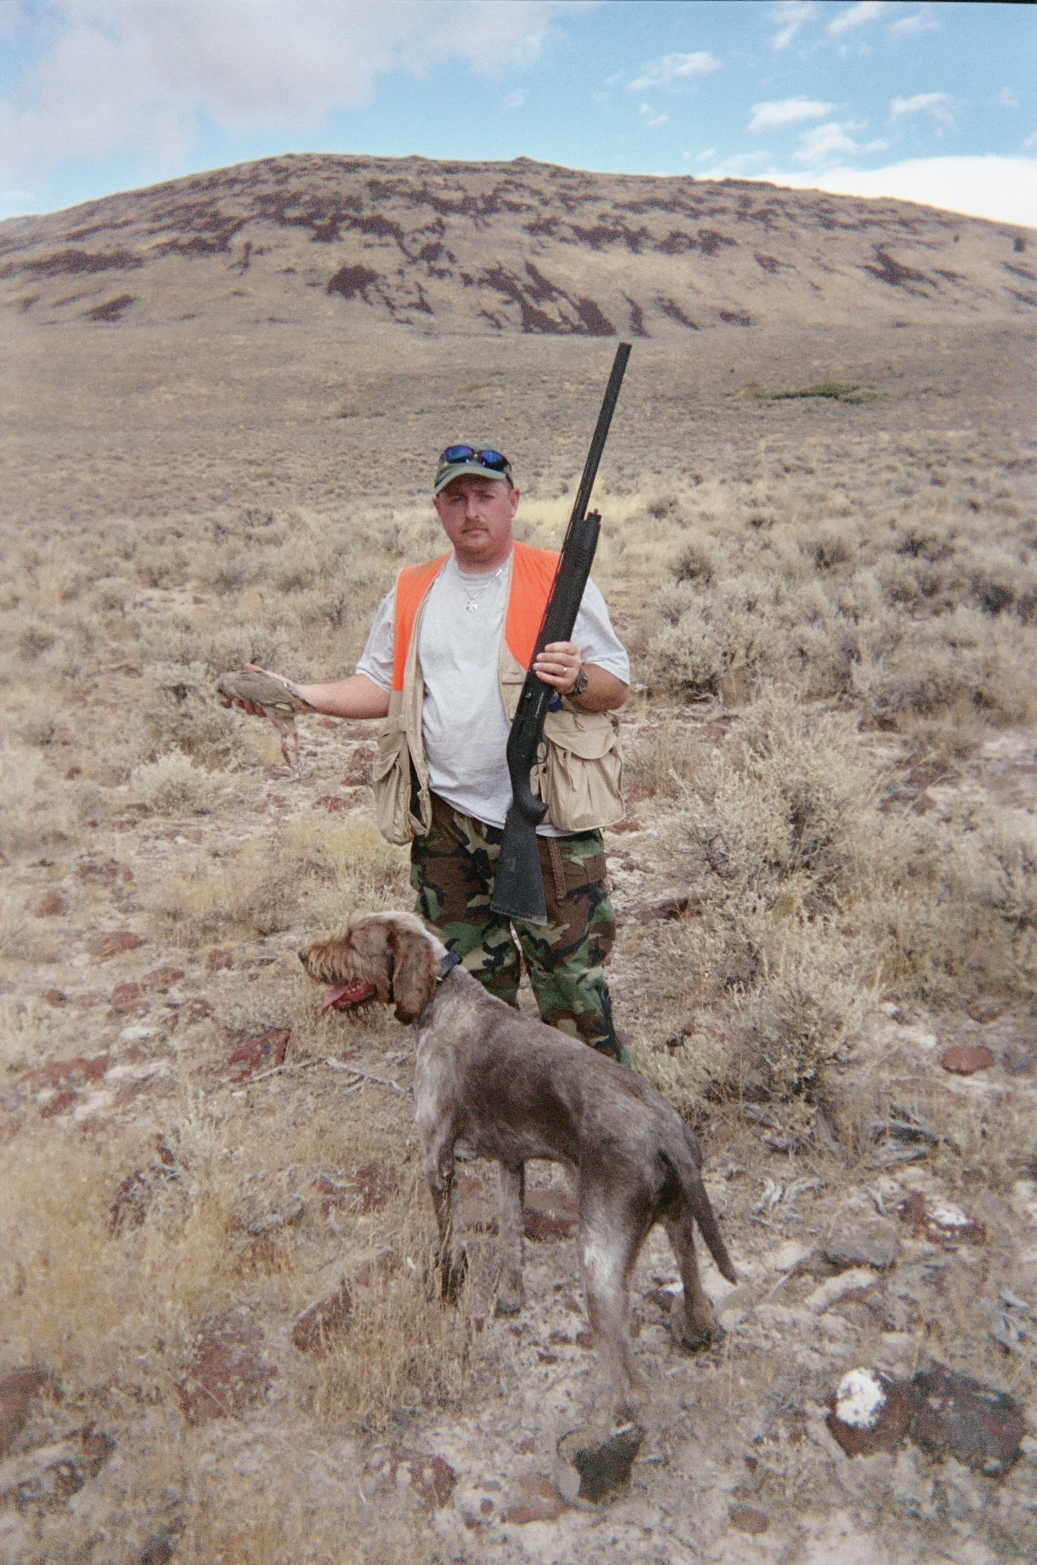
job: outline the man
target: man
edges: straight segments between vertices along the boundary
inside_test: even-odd
[[[557,555],[515,543],[512,527],[520,499],[507,459],[500,452],[461,445],[448,447],[439,460],[432,501],[453,551],[439,560],[404,569],[378,611],[355,675],[330,684],[287,685],[320,713],[343,718],[385,718],[373,780],[379,827],[391,841],[411,841],[412,883],[418,894],[416,912],[438,928],[445,943],[490,992],[515,1005],[523,956],[543,1020],[619,1059],[604,968],[614,943],[615,919],[607,893],[601,828],[621,817],[620,761],[612,713],[629,695],[629,664],[597,587],[588,583],[571,641],[549,644],[535,662],[536,675],[557,692],[545,723],[546,752],[536,780],[549,811],[538,831],[548,916],[547,927],[504,919],[490,910],[495,866],[511,792],[505,754],[508,734],[555,571]]]

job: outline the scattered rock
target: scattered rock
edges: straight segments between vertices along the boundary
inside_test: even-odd
[[[264,1192],[247,1196],[239,1205],[237,1214],[239,1223],[246,1233],[257,1238],[273,1233],[298,1221],[305,1210],[304,1198],[296,1194],[280,1198],[272,1198]]]
[[[858,1266],[867,1266],[879,1270],[886,1270],[896,1265],[900,1244],[896,1226],[891,1222],[875,1221],[837,1230],[821,1247],[823,1258],[841,1271]]]
[[[270,1029],[238,1046],[228,1057],[227,1065],[239,1067],[230,1080],[237,1082],[245,1081],[256,1072],[283,1064],[291,1034],[289,1029]]]
[[[558,1488],[562,1497],[571,1503],[599,1504],[607,1495],[622,1487],[628,1482],[633,1463],[645,1438],[645,1429],[637,1423],[631,1423],[603,1439],[601,1433],[590,1429],[577,1429],[569,1432],[559,1440],[557,1448],[559,1457],[564,1465]]]
[[[229,951],[219,948],[212,948],[208,954],[206,961],[207,969],[211,972],[231,969],[233,965],[232,955]]]
[[[73,1002],[77,1009],[85,1010],[92,1009],[107,1003],[107,995],[101,991],[87,991],[75,997]]]
[[[690,906],[691,900],[688,893],[670,892],[659,896],[647,902],[635,905],[631,910],[631,916],[639,922],[672,921],[679,919],[690,909],[693,913],[697,909]]]
[[[40,1117],[45,1118],[57,1117],[69,1110],[77,1100],[78,1095],[74,1090],[66,1089],[55,1092],[40,1103],[39,1108]]]
[[[956,1246],[960,1244],[983,1245],[987,1238],[986,1224],[972,1218],[950,1203],[938,1198],[928,1198],[918,1191],[913,1191],[899,1203],[896,1209],[901,1222],[909,1226],[914,1237],[926,1239],[931,1243],[947,1246]]]
[[[844,1375],[829,1402],[830,1410],[826,1420],[830,1432],[848,1456],[869,1455],[877,1451],[891,1451],[901,1444],[908,1432],[917,1404],[917,1396],[911,1382],[895,1379],[873,1369],[855,1369]]]
[[[44,894],[33,906],[31,910],[36,917],[61,916],[65,915],[69,909],[69,901],[58,891],[52,889]]]
[[[1000,1019],[1009,1009],[1008,1002],[1004,1001],[979,1000],[968,1006],[968,1014],[971,1019],[981,1024],[989,1024]]]
[[[152,1534],[145,1541],[137,1557],[138,1565],[167,1565],[173,1557],[173,1550],[169,1540],[169,1533],[164,1529]]]
[[[77,873],[80,879],[89,884],[110,887],[119,882],[126,884],[132,883],[133,875],[129,867],[114,860],[109,860],[102,863],[94,861],[82,863],[77,867]]]
[[[372,1452],[364,1467],[364,1488],[369,1495],[391,1495],[407,1485],[421,1507],[429,1514],[447,1505],[456,1483],[456,1473],[443,1458],[432,1454],[407,1454],[384,1446]]]
[[[143,1010],[148,1009],[148,1003],[145,999],[142,1005],[142,993],[140,985],[134,982],[125,982],[116,986],[112,993],[111,1002],[113,1012],[117,1015],[127,1015],[134,1014],[139,1007]]]
[[[41,998],[46,1004],[57,1007],[67,1003],[67,996],[61,989],[55,988],[50,988],[41,992]]]
[[[398,1189],[398,1181],[395,1169],[388,1164],[373,1160],[356,1170],[352,1180],[356,1193],[356,1211],[363,1216],[382,1209]]]
[[[278,1369],[263,1359],[260,1349],[264,1334],[259,1326],[240,1313],[229,1312],[206,1323],[196,1335],[185,1364],[184,1373],[176,1389],[187,1423],[198,1424],[214,1419],[237,1416],[248,1407],[264,1399]]]
[[[20,1512],[57,1510],[97,1475],[115,1447],[115,1441],[91,1423],[56,1443],[40,1447],[6,1463],[3,1470],[1,1500],[12,1501]]]
[[[209,1017],[213,1014],[211,1003],[203,997],[195,995],[186,1000],[179,1002],[165,1001],[169,1014],[169,1024],[174,1029],[181,1023],[192,1025]]]
[[[575,1198],[564,1190],[547,1187],[536,1187],[526,1190],[524,1206],[524,1227],[526,1237],[536,1241],[559,1238],[569,1238],[575,1234],[578,1224],[578,1207]]]
[[[633,816],[628,815],[606,829],[609,833],[620,834],[639,832],[642,830],[642,824]]]
[[[184,978],[185,974],[183,970],[168,966],[157,968],[144,975],[141,981],[141,987],[148,992],[160,994],[166,994],[169,988]]]
[[[72,1082],[100,1081],[109,1069],[110,1058],[106,1052],[97,1056],[89,1057],[78,1056],[67,1059],[50,1061],[31,1073],[29,1080],[40,1086],[60,1086]]]
[[[951,1455],[969,1467],[992,1477],[1004,1476],[1020,1455],[1020,1444],[1027,1431],[1021,1409],[1012,1397],[937,1363],[915,1375],[913,1385],[918,1402],[911,1433],[912,1439],[931,1455]]]
[[[324,809],[329,813],[342,813],[351,807],[351,801],[340,795],[322,795],[316,801],[317,806]]]
[[[145,938],[124,929],[123,931],[112,931],[94,936],[86,942],[86,952],[100,960],[106,960],[118,954],[139,948],[145,943]]]
[[[332,1347],[335,1338],[345,1333],[349,1328],[352,1312],[352,1299],[344,1279],[336,1291],[308,1308],[297,1320],[292,1333],[292,1341],[299,1352],[326,1352]]]
[[[48,1384],[47,1377],[34,1366],[23,1366],[10,1371],[0,1379],[0,1458],[6,1457],[27,1421],[32,1410]]]
[[[519,1478],[516,1485],[517,1500],[504,1511],[503,1520],[507,1523],[518,1525],[556,1520],[566,1509],[567,1503],[554,1482],[546,1474],[534,1473]]]
[[[737,1503],[730,1508],[730,1525],[737,1530],[755,1536],[761,1535],[769,1529],[769,1519],[763,1512],[742,1503]]]
[[[994,1055],[984,1046],[953,1045],[944,1050],[941,1056],[941,1065],[947,1072],[962,1076],[970,1076],[978,1072],[992,1068],[996,1064]]]

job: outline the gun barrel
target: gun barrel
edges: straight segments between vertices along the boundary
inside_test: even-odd
[[[631,350],[631,344],[621,342],[618,346],[609,380],[588,454],[569,525],[585,516],[617,401]]]

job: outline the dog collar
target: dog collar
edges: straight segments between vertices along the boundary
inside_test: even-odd
[[[453,968],[460,964],[462,960],[461,956],[455,952],[449,952],[441,959],[439,975],[437,982],[442,982]]]

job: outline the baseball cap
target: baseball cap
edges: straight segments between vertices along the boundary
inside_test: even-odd
[[[507,458],[498,450],[491,448],[478,448],[465,444],[457,444],[448,447],[441,453],[435,475],[434,494],[438,495],[450,482],[459,477],[468,475],[511,482],[511,467]]]

